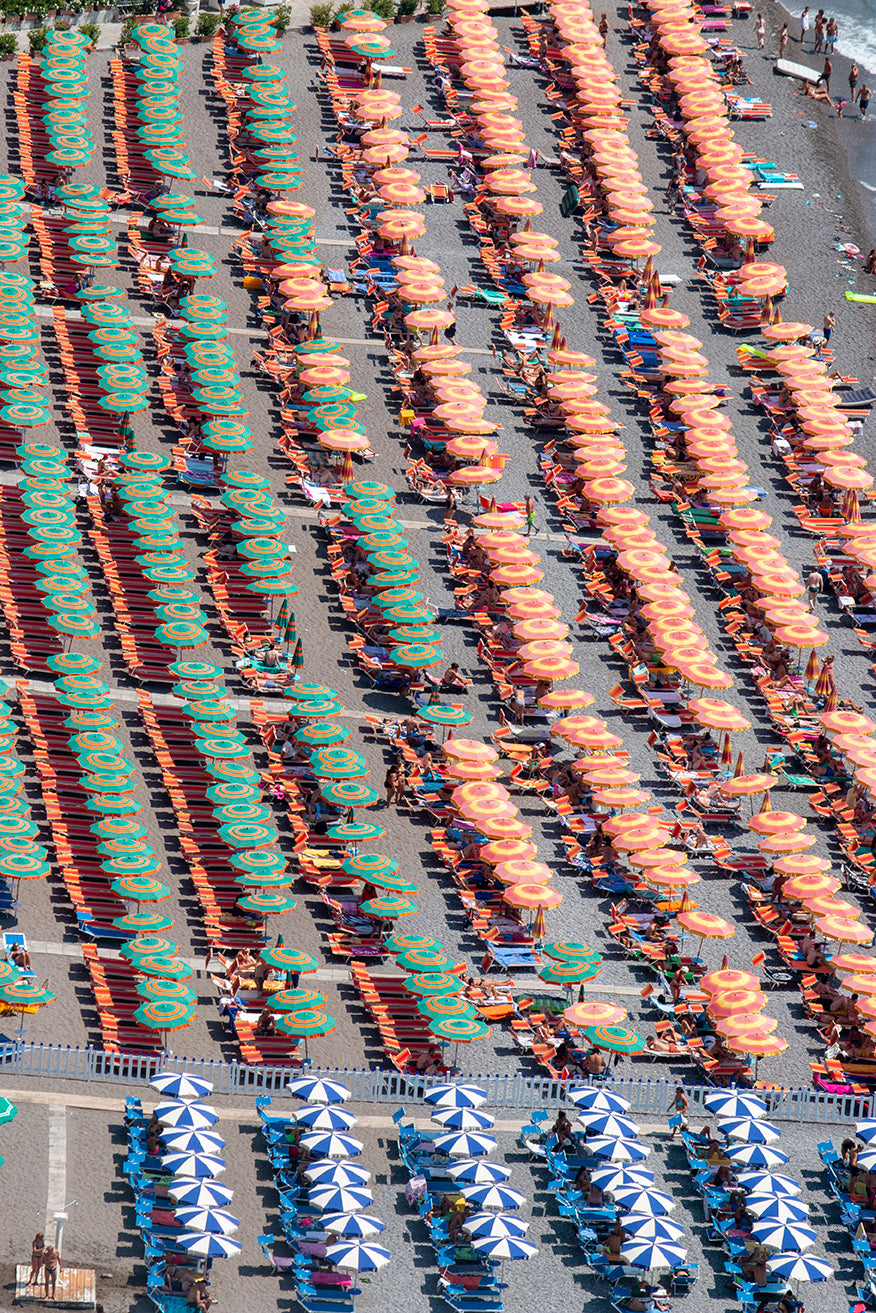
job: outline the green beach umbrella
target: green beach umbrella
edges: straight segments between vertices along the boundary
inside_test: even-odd
[[[410,993],[426,997],[434,997],[458,995],[462,987],[462,981],[458,976],[444,972],[442,973],[414,975],[405,977],[403,982],[406,988]]]
[[[277,1022],[277,1030],[289,1035],[307,1038],[314,1036],[327,1034],[334,1030],[336,1026],[335,1019],[316,1009],[296,1011],[290,1015],[280,1018]]]
[[[646,1047],[644,1040],[635,1032],[625,1027],[601,1025],[584,1028],[583,1037],[596,1048],[623,1054],[635,1054],[644,1051]]]
[[[447,996],[441,997],[434,996],[423,998],[416,1006],[417,1011],[424,1017],[442,1019],[447,1018],[474,1019],[477,1015],[476,1010],[462,998]]]
[[[33,853],[3,853],[0,857],[0,875],[8,879],[28,880],[45,878],[51,870],[50,863],[42,860]]]
[[[273,1011],[280,1011],[290,1013],[299,1013],[304,1010],[321,1009],[327,1005],[327,998],[320,991],[308,988],[290,988],[275,993],[270,996],[270,1006]]]
[[[355,780],[336,780],[330,784],[322,786],[321,793],[324,800],[330,804],[342,807],[361,807],[375,805],[379,800],[379,795],[376,790]]]
[[[351,730],[330,722],[316,722],[296,730],[293,737],[296,742],[309,746],[332,746],[345,742],[351,735]]]
[[[170,1002],[191,1005],[196,1002],[197,996],[190,988],[178,981],[165,980],[158,978],[148,978],[136,983],[136,989],[137,995],[148,1002]]]
[[[217,806],[223,806],[237,802],[256,802],[263,797],[260,787],[239,783],[226,782],[209,786],[205,792],[206,799]]]
[[[374,824],[354,821],[350,822],[344,822],[331,826],[327,831],[328,837],[346,843],[354,843],[375,840],[381,838],[385,833],[384,827]]]
[[[145,937],[122,946],[120,950],[121,955],[131,962],[136,962],[141,956],[176,956],[179,951],[179,945],[163,937]]]
[[[168,999],[164,1000],[152,1000],[143,1004],[134,1012],[133,1017],[136,1023],[148,1029],[163,1032],[180,1029],[190,1024],[196,1014],[195,1009],[190,1005],[180,1000]]]
[[[471,723],[473,719],[473,714],[462,709],[439,704],[419,709],[415,713],[418,718],[438,725],[459,726]]]
[[[260,954],[260,960],[273,969],[284,971],[290,974],[296,973],[301,974],[308,973],[318,970],[319,964],[316,959],[309,955],[286,945],[281,934],[276,945],[263,950]]]
[[[364,915],[382,919],[394,919],[398,917],[413,915],[419,913],[419,908],[405,897],[388,892],[370,898],[366,901],[360,903],[359,910]]]
[[[141,934],[158,934],[171,928],[175,922],[173,917],[154,912],[144,912],[140,913],[130,913],[115,919],[110,923],[117,929],[124,933]]]
[[[470,1042],[485,1037],[489,1032],[489,1027],[478,1019],[459,1016],[438,1018],[431,1022],[429,1027],[433,1034],[440,1038],[456,1042]]]
[[[238,908],[266,917],[271,915],[284,914],[291,912],[297,905],[296,901],[281,893],[268,890],[257,890],[239,899],[237,904]]]
[[[178,959],[166,957],[147,957],[140,958],[137,962],[134,969],[144,975],[165,979],[180,980],[190,978],[193,974],[193,969]]]
[[[0,985],[0,1000],[14,1010],[19,1011],[28,1008],[44,1006],[55,1000],[55,995],[48,989],[43,988],[33,981],[20,977],[16,979],[3,981]]]
[[[279,840],[279,833],[274,827],[247,822],[235,822],[221,825],[216,832],[222,842],[238,851],[268,847]]]
[[[285,874],[288,865],[286,859],[279,853],[266,849],[260,848],[239,851],[229,859],[229,864],[237,870],[244,872],[247,876],[250,884],[258,884],[261,877]]]
[[[110,886],[111,891],[123,899],[138,903],[162,901],[170,896],[170,889],[159,881],[149,877],[123,877],[113,881]]]

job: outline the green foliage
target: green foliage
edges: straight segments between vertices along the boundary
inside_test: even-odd
[[[8,58],[14,55],[17,49],[17,42],[15,34],[0,34],[0,58]]]
[[[397,11],[397,16],[413,16],[417,11],[419,7],[419,0],[399,0]]]
[[[28,38],[31,54],[36,55],[42,52],[47,42],[49,34],[49,29],[44,26],[40,26],[31,30],[28,34]]]
[[[134,31],[138,25],[138,19],[133,17],[127,17],[123,23],[120,35],[120,45],[124,45],[133,40]]]
[[[196,35],[201,38],[210,39],[214,36],[218,29],[220,21],[220,17],[218,13],[202,12],[199,16],[196,28]]]
[[[177,41],[181,41],[189,36],[191,25],[190,18],[186,15],[180,15],[173,19],[173,25],[174,36]]]
[[[334,11],[332,3],[318,3],[311,6],[309,13],[311,26],[315,28],[329,28],[333,20]]]
[[[88,37],[91,49],[97,46],[100,35],[100,28],[97,24],[91,23],[86,23],[80,25],[78,30]]]
[[[292,14],[288,5],[280,4],[274,11],[272,18],[272,22],[278,34],[281,36],[286,32],[289,26]]]
[[[374,13],[386,21],[392,21],[395,15],[395,5],[394,0],[373,0],[371,7]]]
[[[429,14],[435,16],[440,15],[444,12],[445,6],[445,0],[426,0],[426,9]]]

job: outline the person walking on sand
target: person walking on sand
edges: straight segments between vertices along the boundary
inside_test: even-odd
[[[871,93],[869,86],[862,83],[858,98],[858,103],[861,120],[865,120],[870,101]]]
[[[672,1113],[674,1124],[671,1129],[670,1138],[674,1140],[677,1129],[684,1130],[688,1128],[688,1124],[686,1115],[689,1108],[689,1101],[682,1086],[677,1086],[675,1093],[667,1109],[667,1113]]]
[[[607,41],[607,36],[609,29],[609,25],[606,13],[602,13],[598,28],[601,38],[604,49]]]
[[[827,57],[824,62],[822,73],[819,77],[815,85],[823,83],[828,94],[830,93],[830,81],[832,74],[832,61]]]
[[[524,508],[526,523],[526,536],[528,538],[535,529],[535,504],[531,494],[526,494],[524,501]]]
[[[784,56],[788,40],[788,26],[786,22],[782,28],[780,33],[779,40],[778,58],[782,59]]]
[[[758,12],[756,17],[755,26],[755,32],[758,48],[762,50],[764,48],[765,34],[765,22],[762,13]]]
[[[848,79],[850,91],[850,103],[854,104],[857,97],[857,91],[856,91],[859,74],[859,68],[854,61],[849,69]]]
[[[818,598],[821,592],[823,582],[822,577],[817,568],[813,568],[806,580],[808,609],[811,613],[815,611]]]
[[[801,50],[803,49],[810,24],[810,9],[807,5],[802,12],[800,19],[800,38]]]
[[[836,317],[834,311],[830,311],[824,315],[823,326],[823,334],[825,339],[825,343],[828,344],[836,324]]]

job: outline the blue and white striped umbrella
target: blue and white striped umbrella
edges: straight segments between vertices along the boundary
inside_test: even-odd
[[[742,1143],[729,1146],[725,1151],[726,1155],[732,1162],[754,1167],[771,1167],[780,1165],[788,1162],[788,1155],[782,1151],[766,1145]]]
[[[213,1092],[213,1084],[208,1080],[187,1075],[170,1072],[158,1073],[148,1084],[164,1096],[174,1099],[189,1100],[202,1099]]]
[[[450,1163],[447,1168],[448,1173],[453,1179],[476,1184],[499,1183],[507,1180],[511,1174],[511,1169],[503,1164],[466,1159]]]
[[[311,1182],[343,1186],[364,1186],[370,1180],[371,1174],[369,1170],[352,1163],[336,1162],[326,1159],[312,1161],[302,1168],[304,1174]]]
[[[158,1104],[155,1113],[162,1125],[180,1129],[199,1130],[207,1130],[218,1122],[218,1114],[212,1106],[202,1103],[173,1100]]]
[[[340,1083],[332,1080],[307,1077],[300,1077],[287,1083],[286,1090],[296,1097],[312,1102],[331,1104],[344,1102],[351,1097],[351,1093],[347,1087]]]
[[[675,1269],[686,1262],[686,1250],[673,1242],[665,1241],[654,1241],[634,1239],[624,1243],[621,1249],[621,1257],[624,1263],[651,1271],[662,1269]]]
[[[350,1129],[357,1123],[357,1118],[351,1113],[342,1108],[323,1105],[312,1105],[300,1109],[294,1114],[296,1123],[315,1130],[326,1131],[345,1131]]]
[[[217,1156],[194,1153],[167,1153],[162,1155],[160,1160],[164,1168],[169,1174],[188,1177],[207,1178],[214,1177],[225,1171],[225,1161]]]
[[[679,1242],[684,1236],[684,1226],[668,1217],[656,1217],[646,1214],[626,1213],[621,1215],[620,1222],[627,1235],[635,1237],[640,1240],[666,1241]]]
[[[809,1205],[802,1200],[787,1196],[779,1196],[764,1194],[746,1194],[745,1199],[745,1210],[763,1221],[778,1222],[803,1222],[809,1217]]]
[[[768,1271],[786,1280],[801,1282],[819,1282],[829,1279],[834,1273],[834,1269],[824,1260],[796,1253],[779,1253],[767,1260]]]
[[[363,1143],[354,1137],[335,1132],[314,1132],[302,1136],[300,1143],[314,1154],[330,1158],[354,1157],[360,1155],[364,1147]]]
[[[634,1139],[638,1136],[640,1128],[638,1124],[632,1120],[616,1113],[599,1111],[586,1111],[579,1114],[578,1121],[591,1133],[608,1137]]]
[[[365,1187],[330,1185],[319,1185],[308,1191],[308,1198],[311,1204],[321,1210],[331,1212],[350,1212],[370,1206],[373,1202],[373,1195],[370,1189]]]
[[[445,1127],[461,1130],[487,1130],[495,1124],[495,1118],[489,1114],[474,1108],[439,1108],[432,1116],[432,1120]]]
[[[242,1252],[240,1243],[228,1237],[209,1233],[186,1233],[173,1237],[173,1244],[197,1255],[208,1257],[230,1257]]]
[[[323,1215],[320,1220],[325,1229],[330,1232],[348,1237],[365,1237],[380,1234],[385,1228],[385,1223],[378,1218],[365,1214],[349,1212],[336,1212]]]
[[[498,1145],[495,1137],[483,1133],[462,1131],[444,1134],[435,1137],[433,1144],[436,1149],[445,1154],[471,1157],[489,1154]]]
[[[567,1092],[567,1099],[580,1109],[606,1112],[623,1113],[629,1110],[630,1104],[626,1099],[610,1090],[591,1087],[580,1087]]]
[[[704,1105],[714,1114],[727,1117],[751,1117],[755,1118],[766,1115],[768,1108],[763,1099],[751,1092],[728,1090],[715,1090],[705,1096]]]
[[[219,1135],[205,1131],[169,1130],[162,1133],[162,1140],[169,1150],[177,1152],[192,1152],[212,1154],[221,1154],[226,1146],[226,1141]]]
[[[636,1185],[620,1185],[611,1191],[616,1203],[630,1212],[655,1216],[665,1215],[673,1210],[676,1202],[669,1194],[649,1186],[644,1188]]]
[[[357,1272],[375,1271],[386,1265],[390,1259],[390,1252],[382,1247],[368,1242],[350,1241],[346,1240],[329,1245],[326,1250],[326,1259],[342,1270]]]
[[[757,1171],[739,1172],[736,1179],[742,1188],[755,1194],[770,1194],[783,1197],[796,1197],[802,1193],[802,1185],[792,1177],[778,1173]]]
[[[876,1119],[866,1119],[856,1123],[856,1133],[860,1139],[868,1143],[876,1139]]]
[[[480,1253],[484,1254],[488,1257],[499,1261],[528,1259],[534,1256],[538,1251],[536,1246],[525,1239],[513,1237],[489,1236],[483,1236],[472,1240],[472,1247]]]
[[[424,1094],[424,1101],[434,1106],[450,1108],[468,1108],[477,1107],[486,1101],[487,1097],[486,1091],[475,1085],[465,1084],[446,1083],[433,1086]]]
[[[778,1127],[768,1121],[734,1117],[719,1120],[718,1127],[720,1132],[733,1139],[750,1143],[764,1144],[772,1142],[780,1138],[781,1133]]]
[[[460,1192],[467,1202],[475,1205],[482,1209],[486,1208],[501,1209],[522,1207],[526,1201],[525,1196],[518,1191],[500,1183],[498,1184],[476,1184],[463,1186]]]
[[[621,1167],[608,1166],[594,1169],[590,1174],[590,1181],[603,1190],[613,1193],[619,1188],[628,1186],[633,1187],[649,1187],[654,1185],[655,1178],[653,1173],[643,1168],[629,1166]]]
[[[815,1231],[809,1226],[801,1222],[780,1223],[761,1219],[752,1226],[752,1235],[760,1242],[777,1250],[790,1251],[801,1251],[809,1248],[817,1239]]]
[[[613,1162],[636,1162],[644,1160],[650,1152],[650,1148],[633,1139],[604,1136],[597,1136],[587,1140],[586,1148],[597,1156]]]
[[[466,1219],[464,1225],[466,1231],[473,1237],[485,1236],[490,1237],[507,1237],[520,1238],[524,1236],[528,1228],[528,1223],[510,1215],[485,1213],[477,1213]]]
[[[240,1222],[238,1218],[221,1209],[206,1207],[178,1207],[176,1211],[176,1217],[184,1226],[193,1231],[213,1233],[225,1236],[230,1235],[239,1229]]]
[[[876,1167],[876,1148],[870,1147],[859,1152],[857,1162],[859,1167],[869,1170]]]
[[[225,1207],[233,1197],[233,1190],[225,1185],[213,1180],[202,1180],[181,1177],[173,1180],[167,1186],[168,1194],[175,1203],[196,1207]]]

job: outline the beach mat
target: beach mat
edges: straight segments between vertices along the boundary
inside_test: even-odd
[[[844,295],[848,301],[869,304],[876,304],[876,294],[866,294],[858,293],[847,290]]]

